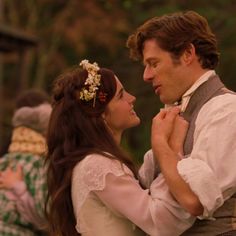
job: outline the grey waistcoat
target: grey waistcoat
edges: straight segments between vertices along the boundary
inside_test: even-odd
[[[209,80],[205,82],[195,91],[190,100],[185,112],[182,114],[186,120],[190,122],[189,124],[189,128],[184,145],[184,154],[186,155],[190,154],[193,148],[193,138],[195,127],[195,122],[199,112],[203,105],[213,97],[227,93],[234,93],[231,91],[226,89],[224,85],[220,80],[218,76],[212,76]],[[217,209],[214,215],[215,220],[197,220],[191,228],[182,234],[182,236],[214,236],[231,230],[236,228],[236,196],[234,195],[224,203],[221,207]]]

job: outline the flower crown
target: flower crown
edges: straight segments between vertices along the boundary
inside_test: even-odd
[[[97,89],[98,91],[100,84],[101,86],[100,80],[101,82],[101,75],[98,74],[99,69],[100,69],[97,63],[95,61],[92,65],[88,60],[82,60],[79,65],[88,72],[88,76],[84,84],[86,86],[82,88],[80,92],[80,99],[82,100],[89,101],[93,99],[94,99],[93,103],[93,107],[95,107],[95,103],[97,94]],[[106,94],[102,92],[100,92],[98,97],[101,103],[106,101]]]

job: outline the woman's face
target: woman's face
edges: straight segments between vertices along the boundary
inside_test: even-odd
[[[140,123],[140,119],[139,118],[136,114],[134,110],[134,103],[136,99],[136,98],[124,90],[124,89],[121,83],[116,76],[116,81],[117,87],[115,96],[112,99],[108,104],[106,109],[103,115],[103,119],[104,118],[106,123],[111,130],[113,134],[122,134],[122,133],[125,129],[130,128],[136,126]]]

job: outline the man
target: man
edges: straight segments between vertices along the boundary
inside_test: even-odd
[[[189,127],[184,146],[184,157],[176,163],[179,175],[187,182],[200,201],[204,209],[202,214],[198,216],[193,226],[181,235],[236,235],[236,199],[234,195],[236,191],[236,173],[235,169],[236,163],[236,97],[234,93],[226,89],[214,71],[219,61],[219,55],[217,51],[216,38],[212,32],[205,18],[193,11],[181,12],[150,19],[138,28],[135,33],[130,36],[127,42],[131,57],[142,60],[145,67],[143,77],[144,81],[152,84],[155,92],[166,106],[181,104],[181,112],[185,119],[189,121]],[[164,144],[162,150],[153,147],[154,154],[158,155],[160,167],[163,161],[172,161]],[[173,179],[165,179],[169,187],[175,183]],[[164,176],[166,170],[161,169]]]

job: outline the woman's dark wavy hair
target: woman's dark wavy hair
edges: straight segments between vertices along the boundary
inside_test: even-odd
[[[53,94],[53,109],[49,125],[47,138],[48,152],[46,163],[48,167],[47,178],[48,176],[48,196],[46,206],[46,214],[48,219],[50,236],[70,236],[79,235],[75,229],[76,222],[73,210],[71,195],[71,184],[72,172],[75,165],[85,158],[86,155],[93,153],[103,154],[110,158],[116,159],[124,163],[135,173],[135,169],[132,162],[122,151],[115,141],[110,132],[107,128],[101,115],[105,110],[108,103],[114,96],[116,92],[116,81],[114,73],[107,69],[102,68],[98,72],[101,76],[101,84],[97,93],[102,92],[106,95],[106,101],[101,101],[97,96],[94,107],[92,101],[87,101],[81,100],[79,95],[81,90],[84,86],[85,81],[88,76],[87,71],[77,68],[60,76],[55,82]],[[112,155],[104,154],[106,152]]]
[[[215,35],[212,32],[210,28],[206,19],[200,15],[193,11],[187,11],[185,12],[175,13],[152,18],[139,27],[134,34],[130,35],[127,41],[127,46],[129,49],[131,58],[136,59],[142,59],[143,55],[142,54],[144,43],[147,40],[151,39],[155,39],[159,46],[164,50],[170,53],[172,57],[174,62],[178,62],[179,58],[185,50],[189,48],[190,44],[193,44],[194,46],[202,68],[206,69],[215,69],[218,64],[219,58],[219,54],[217,50],[217,43]]]

